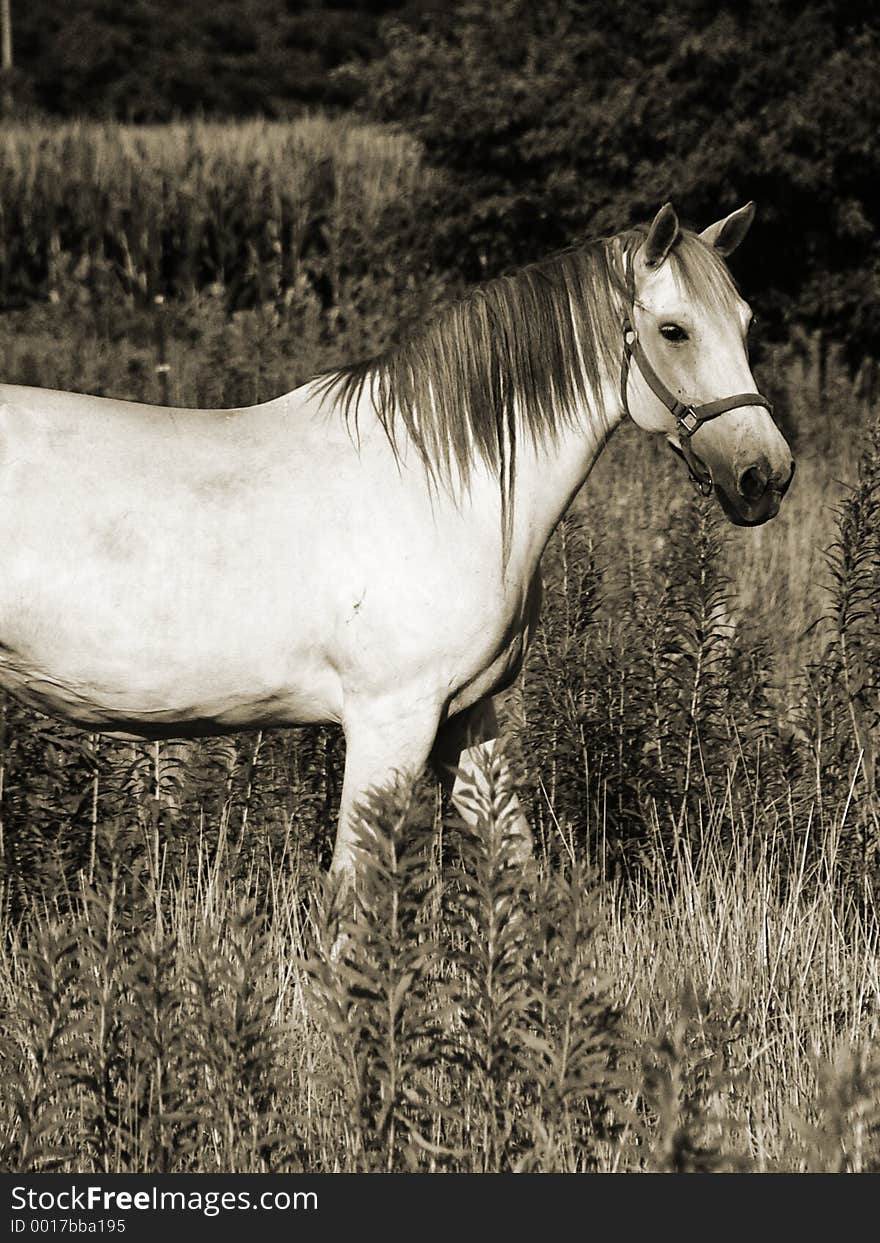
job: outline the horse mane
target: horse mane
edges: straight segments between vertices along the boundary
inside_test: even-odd
[[[517,445],[523,431],[535,442],[553,441],[585,405],[605,422],[603,387],[620,366],[623,310],[633,295],[624,283],[623,258],[643,242],[646,230],[640,227],[614,237],[576,246],[477,287],[460,300],[441,308],[419,332],[381,355],[316,377],[315,383],[322,397],[331,397],[348,422],[357,425],[357,407],[365,391],[397,457],[404,436],[416,448],[430,482],[450,484],[456,477],[466,489],[475,463],[483,462],[497,473],[500,485],[505,546],[511,522]],[[686,289],[726,303],[733,285],[726,267],[714,250],[684,230],[670,256]]]

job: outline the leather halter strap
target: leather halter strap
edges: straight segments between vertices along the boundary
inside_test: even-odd
[[[641,346],[629,312],[623,323],[624,343],[620,389],[623,408],[628,415],[627,389],[631,364],[635,364],[649,388],[675,418],[681,453],[688,467],[691,480],[702,494],[708,496],[713,488],[711,475],[692,450],[689,441],[703,424],[734,409],[759,405],[772,414],[773,407],[769,400],[759,393],[740,393],[698,405],[684,403],[674,396],[657,374]],[[632,307],[635,299],[631,252],[626,258],[626,281]]]

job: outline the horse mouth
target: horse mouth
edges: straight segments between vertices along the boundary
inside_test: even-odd
[[[732,524],[741,527],[755,527],[765,524],[778,514],[782,496],[776,489],[771,489],[757,502],[753,504],[739,500],[734,501],[723,488],[716,484],[715,490],[720,505],[725,515]]]
[[[699,464],[705,471],[711,486],[709,490],[715,492],[722,510],[729,521],[734,525],[741,527],[755,527],[765,524],[778,514],[781,501],[788,487],[788,483],[782,488],[771,487],[757,500],[752,502],[740,496],[733,497],[713,474],[710,468],[699,458]],[[690,465],[678,442],[670,437],[667,442],[675,454],[690,469]]]

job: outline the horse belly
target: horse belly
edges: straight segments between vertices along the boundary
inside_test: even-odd
[[[318,647],[300,642],[275,628],[257,626],[247,617],[228,610],[215,615],[217,633],[207,636],[204,629],[187,631],[146,609],[119,613],[115,625],[83,626],[78,617],[51,617],[52,596],[43,596],[29,611],[16,610],[12,619],[0,602],[0,685],[31,707],[94,730],[139,737],[196,736],[248,728],[339,720],[342,697],[336,675]]]
[[[118,626],[89,629],[57,620],[48,639],[50,618],[44,604],[8,624],[4,609],[0,606],[0,685],[31,707],[93,730],[138,737],[198,736],[250,728],[339,720],[342,697],[335,671],[318,650],[271,631],[256,631],[228,613],[209,642],[201,635],[166,629],[146,611],[138,616],[120,616]],[[236,639],[223,640],[223,627],[236,629]]]
[[[7,534],[0,552],[0,685],[34,708],[95,730],[136,737],[194,736],[248,728],[339,719],[341,695],[335,671],[326,656],[316,622],[321,612],[318,584],[303,582],[297,566],[295,545],[277,516],[235,505],[162,508],[160,486],[147,504],[134,488],[129,495],[95,495],[88,509],[65,501],[61,479],[40,498],[10,487],[8,478],[0,502],[0,529]],[[260,543],[259,531],[275,531]]]

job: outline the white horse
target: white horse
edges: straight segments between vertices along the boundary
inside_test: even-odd
[[[33,388],[0,386],[0,684],[25,703],[90,729],[128,738],[186,737],[311,722],[341,722],[346,738],[345,773],[333,869],[351,874],[354,813],[367,792],[399,773],[455,763],[467,782],[498,732],[492,698],[517,676],[538,616],[540,559],[549,537],[610,436],[627,411],[641,429],[667,435],[704,491],[714,488],[726,513],[737,524],[760,524],[775,515],[794,471],[791,453],[754,386],[745,343],[750,315],[722,260],[743,238],[755,212],[751,203],[697,235],[681,228],[670,204],[649,225],[568,251],[477,289],[385,356],[307,383],[289,394],[252,408],[217,411],[170,409]],[[453,794],[468,815],[460,784]]]

